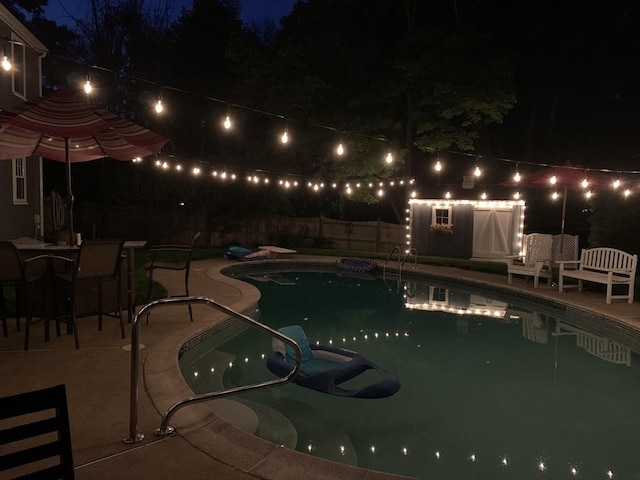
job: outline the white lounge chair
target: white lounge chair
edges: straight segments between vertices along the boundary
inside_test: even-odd
[[[552,277],[551,260],[553,239],[552,235],[534,233],[526,236],[524,240],[524,245],[523,255],[520,261],[516,258],[509,257],[507,262],[508,270],[508,284],[512,285],[512,279],[513,275],[523,275],[528,281],[528,277],[534,277],[534,288],[538,287],[540,277],[547,278],[549,286],[551,283]]]

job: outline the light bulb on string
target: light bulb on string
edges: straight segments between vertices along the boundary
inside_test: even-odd
[[[226,130],[230,130],[232,126],[231,118],[229,113],[227,113],[223,122],[223,126]]]
[[[285,128],[280,138],[281,143],[286,145],[289,141],[288,128]]]
[[[388,164],[392,164],[394,159],[392,154],[390,150],[385,157],[385,162]]]
[[[612,183],[612,187],[615,189],[619,188],[622,182],[621,181],[620,177],[619,177]]]
[[[582,188],[587,188],[589,186],[589,182],[587,177],[585,176],[582,181],[581,184]]]
[[[442,170],[443,167],[441,161],[438,159],[435,164],[434,166],[434,170],[437,172],[443,171]]]
[[[445,194],[445,198],[448,199],[450,199],[451,198],[451,194],[448,190]]]
[[[85,93],[88,95],[92,92],[93,89],[90,78],[88,75],[87,77],[83,88]]]
[[[480,177],[482,173],[482,172],[478,164],[478,162],[476,159],[476,164],[474,172],[474,176],[476,177]]]
[[[557,182],[557,176],[555,170],[552,176],[550,177],[549,182],[553,185],[555,185]]]
[[[558,199],[559,195],[557,191],[554,191],[552,194],[552,199],[554,200]]]
[[[155,105],[155,110],[157,114],[159,114],[163,112],[164,110],[163,102],[161,97],[159,97]]]
[[[340,141],[336,149],[336,152],[338,156],[343,156],[345,152],[344,146],[342,141]]]
[[[592,196],[593,195],[591,190],[589,190],[585,192],[585,197],[588,199],[590,199]]]
[[[515,192],[513,197],[515,198],[513,199],[519,200],[520,198],[520,192]]]
[[[521,180],[521,176],[518,170],[518,162],[516,165],[516,170],[513,178],[514,182],[519,183]]]
[[[630,189],[626,189],[624,192],[624,196],[626,197],[630,196],[631,192]]]

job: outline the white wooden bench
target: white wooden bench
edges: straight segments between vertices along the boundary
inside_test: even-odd
[[[616,249],[605,247],[599,247],[590,249],[582,249],[580,261],[560,261],[559,280],[559,291],[563,293],[565,289],[577,287],[580,292],[583,288],[583,280],[607,285],[606,303],[610,304],[612,299],[628,299],[628,303],[633,304],[635,279],[637,263],[637,256]],[[628,290],[626,294],[613,295],[613,285],[625,285]],[[566,285],[564,282],[565,277],[577,279],[578,284]]]

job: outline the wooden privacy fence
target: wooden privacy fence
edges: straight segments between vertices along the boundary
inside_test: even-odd
[[[269,215],[251,219],[238,219],[231,222],[218,222],[208,219],[206,215],[167,213],[159,215],[154,212],[139,212],[135,209],[115,208],[104,210],[85,206],[77,211],[77,231],[82,232],[83,238],[121,238],[152,241],[182,234],[186,238],[192,236],[194,231],[198,230],[202,232],[198,245],[213,247],[223,247],[234,244],[251,247],[261,245],[277,245],[290,248],[314,247],[350,251],[377,252],[390,252],[394,246],[406,247],[407,226],[379,221],[354,222],[323,217],[289,217]]]
[[[234,243],[252,246],[267,244],[276,244],[287,247],[307,247],[330,248],[338,250],[373,252],[390,252],[394,246],[406,246],[406,229],[404,225],[400,225],[378,221],[356,222],[332,219],[324,217],[301,218],[283,217],[264,217],[251,221],[245,222],[232,229],[228,228],[218,231],[209,231],[209,246],[223,246]]]

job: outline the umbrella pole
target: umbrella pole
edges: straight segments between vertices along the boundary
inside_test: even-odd
[[[73,221],[73,209],[74,199],[72,191],[71,176],[70,154],[69,149],[69,138],[65,136],[64,140],[65,154],[65,158],[67,178],[68,200],[69,224],[69,233],[70,237],[69,241],[69,245],[73,246],[75,243],[75,239]]]
[[[560,253],[564,252],[563,251],[563,245],[565,226],[566,209],[567,199],[567,188],[566,184],[564,188],[562,212],[561,229]]]

